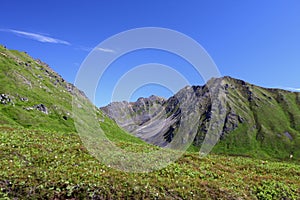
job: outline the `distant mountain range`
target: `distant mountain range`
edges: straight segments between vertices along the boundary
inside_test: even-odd
[[[21,127],[35,129],[43,129],[64,132],[77,132],[74,123],[74,114],[72,108],[72,97],[84,99],[95,108],[98,122],[111,140],[116,137],[129,138],[133,140],[137,137],[149,143],[161,146],[168,146],[179,138],[176,144],[184,143],[192,138],[193,147],[198,150],[203,143],[212,143],[210,136],[211,131],[220,135],[220,140],[214,148],[212,152],[219,153],[250,156],[280,158],[288,158],[292,153],[295,158],[300,157],[300,93],[291,92],[283,90],[262,88],[230,77],[211,79],[205,86],[187,86],[169,99],[165,99],[155,96],[139,99],[135,102],[114,102],[105,107],[98,109],[86,98],[84,94],[73,85],[68,83],[45,63],[37,59],[30,57],[27,53],[14,50],[10,50],[0,45],[0,125]],[[130,134],[123,130],[127,130]]]
[[[193,141],[193,145],[200,148],[203,143],[212,142],[206,139],[209,130],[215,129],[214,134],[219,134],[220,138],[220,142],[214,147],[213,152],[249,156],[283,158],[287,158],[291,155],[300,157],[300,93],[291,92],[279,89],[268,89],[257,86],[227,76],[222,78],[213,78],[205,86],[187,86],[169,99],[165,99],[155,96],[151,96],[148,98],[140,98],[135,102],[114,102],[105,107],[101,108],[106,114],[117,122],[119,126],[125,129],[134,135],[150,143],[162,146],[167,146],[173,139],[176,135],[181,134],[183,138],[189,136],[184,136],[192,133],[179,131],[183,120],[191,115],[198,115],[197,122],[196,134]],[[216,115],[221,119],[216,120],[214,115]]]

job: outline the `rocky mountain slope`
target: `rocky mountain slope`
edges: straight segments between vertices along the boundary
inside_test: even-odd
[[[193,119],[196,119],[196,133],[193,138],[193,145],[199,147],[204,143],[210,143],[212,147],[217,139],[211,139],[213,134],[219,134],[220,140],[212,151],[220,153],[257,156],[258,157],[266,157],[287,158],[291,155],[298,157],[300,156],[300,93],[296,93],[277,89],[269,89],[260,87],[229,77],[222,77],[224,78],[213,79],[203,86],[189,86],[184,88],[172,97],[166,100],[158,97],[152,96],[148,98],[141,98],[134,102],[114,102],[101,109],[122,127],[130,132],[134,135],[150,143],[162,146],[168,146],[179,135],[183,138],[191,134],[183,131],[182,126],[184,120],[194,114]]]
[[[107,117],[88,100],[84,94],[73,85],[64,80],[60,75],[55,72],[45,63],[37,59],[34,59],[26,53],[15,50],[10,50],[5,47],[0,45],[0,125],[5,126],[49,130],[57,132],[77,132],[74,123],[75,115],[72,108],[72,98],[80,99],[80,103],[84,102],[87,107],[94,108],[97,119],[101,127],[110,139],[118,138],[122,140],[137,141],[137,139],[124,131],[112,120]],[[79,103],[76,108],[77,110],[84,109]]]
[[[9,50],[2,46],[0,46],[0,81],[0,91],[1,95],[0,100],[1,101],[0,108],[1,115],[0,120],[0,124],[8,124],[17,126],[47,128],[57,130],[74,131],[74,127],[71,112],[72,108],[70,103],[72,100],[72,95],[84,97],[84,94],[75,88],[72,84],[68,83],[59,75],[52,70],[48,65],[37,59],[33,59],[26,53],[13,50]]]

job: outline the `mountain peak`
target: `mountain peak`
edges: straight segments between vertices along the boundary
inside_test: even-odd
[[[199,114],[198,131],[193,144],[200,147],[210,127],[213,113],[212,102],[218,99],[221,95],[225,102],[219,105],[218,110],[224,112],[224,118],[220,119],[216,125],[222,128],[220,135],[221,142],[216,146],[215,151],[232,153],[236,152],[247,155],[257,152],[261,152],[261,154],[276,157],[288,157],[291,152],[298,151],[300,157],[300,149],[296,150],[300,143],[296,138],[300,136],[300,93],[294,93],[276,89],[271,89],[263,88],[229,76],[210,79],[204,86],[186,86],[173,96],[166,100],[156,102],[157,97],[153,96],[149,98],[141,98],[136,102],[132,102],[130,107],[125,104],[116,104],[112,107],[104,107],[103,110],[121,126],[134,135],[150,143],[161,146],[167,146],[177,134],[185,134],[183,133],[178,133],[181,121],[185,117],[186,113],[195,113],[195,108]],[[191,109],[183,111],[180,106],[183,104]],[[275,153],[279,151],[283,153],[280,156]],[[162,126],[161,121],[165,124]]]

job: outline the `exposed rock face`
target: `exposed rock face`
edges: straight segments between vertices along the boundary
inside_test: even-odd
[[[114,102],[105,107],[100,108],[122,127],[136,136],[150,143],[161,146],[167,146],[178,134],[187,136],[191,133],[184,133],[182,127],[183,123],[191,122],[192,116],[197,116],[196,133],[193,142],[200,147],[208,133],[218,134],[221,140],[226,140],[226,148],[239,146],[251,149],[257,141],[257,146],[261,146],[265,145],[269,147],[276,145],[282,145],[282,140],[293,149],[296,144],[288,143],[300,133],[300,106],[299,104],[300,94],[277,89],[267,89],[252,85],[241,80],[234,79],[230,77],[211,79],[205,86],[189,86],[184,88],[168,100],[164,100],[158,97],[152,96],[148,98],[141,98],[136,102],[131,103],[125,102]]]
[[[188,86],[184,88],[172,97],[167,100],[154,96],[147,98],[139,98],[135,103],[121,102],[114,102],[105,107],[100,108],[106,113],[122,127],[136,136],[150,143],[161,146],[165,146],[169,144],[177,134],[178,131],[189,132],[195,126],[194,132],[200,132],[197,136],[195,134],[195,144],[201,144],[209,128],[209,123],[211,119],[212,111],[211,95],[219,95],[220,87],[223,87],[221,79],[214,79],[209,82],[209,85],[201,86]],[[225,123],[222,134],[228,133],[236,128],[239,120],[242,121],[240,117],[233,111],[227,114]],[[190,123],[189,127],[184,127],[183,125],[184,124]],[[188,133],[182,138],[188,137],[189,133]],[[214,104],[215,107],[218,103],[218,102]],[[226,114],[224,111],[222,115]],[[196,123],[196,125],[191,125]]]
[[[20,97],[20,100],[24,102],[27,102],[28,100],[28,98],[24,97]]]
[[[165,101],[165,99],[155,96],[151,96],[148,98],[140,98],[135,102],[114,102],[105,107],[102,108],[104,112],[106,112],[109,117],[116,120],[119,125],[124,128],[130,132],[132,132],[141,126],[146,123],[151,119],[158,115]]]
[[[36,106],[32,107],[46,114],[48,114],[48,110],[46,106],[43,104],[37,104],[39,105],[34,105]]]
[[[1,104],[9,104],[13,103],[10,97],[8,96],[10,95],[5,94],[1,94],[0,96],[0,100]]]

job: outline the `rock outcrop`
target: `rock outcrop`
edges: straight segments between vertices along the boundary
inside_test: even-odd
[[[3,104],[12,104],[13,103],[12,100],[8,94],[1,94],[0,97],[0,103]]]
[[[43,104],[39,104],[32,107],[46,114],[48,114],[48,110],[46,106]]]

